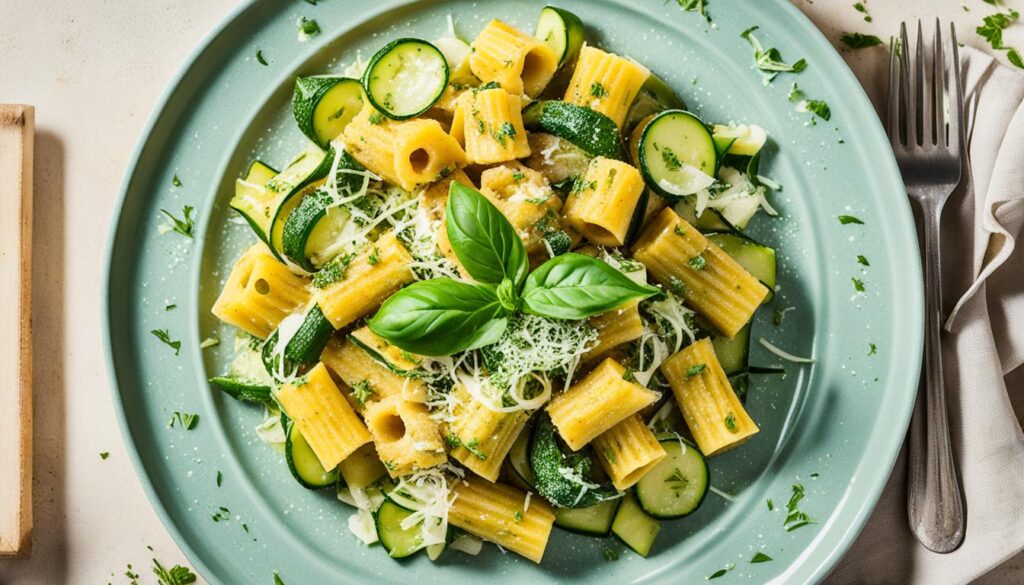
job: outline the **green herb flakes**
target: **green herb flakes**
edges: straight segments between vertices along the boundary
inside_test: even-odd
[[[168,329],[154,329],[149,332],[165,344],[174,349],[175,356],[179,355],[181,346],[181,341],[171,339]]]
[[[473,439],[463,445],[469,452],[477,458],[481,460],[487,460],[487,454],[483,453],[480,449],[479,445],[479,441],[477,438],[473,438]]]
[[[706,580],[710,580],[718,578],[724,576],[728,572],[735,568],[735,563],[728,563],[725,567],[716,571],[710,575],[704,578]]]
[[[661,152],[663,161],[669,171],[677,171],[682,168],[682,164],[678,157],[670,147],[662,147]]]
[[[688,262],[688,266],[693,269],[697,271],[705,270],[704,269],[706,266],[706,260],[702,255],[698,255],[691,258]]]
[[[216,483],[217,487],[221,487],[223,482],[223,475],[221,471],[217,471],[216,478]]]
[[[172,185],[175,187],[181,187],[182,183],[180,179],[177,174],[174,174],[172,180]]]
[[[605,547],[602,552],[602,555],[605,561],[612,562],[619,560],[620,557],[618,552],[610,547]]]
[[[695,12],[704,18],[709,24],[712,23],[712,17],[706,12],[707,0],[676,0],[677,4],[685,11],[690,12]]]
[[[774,510],[774,506],[773,501],[770,497],[766,502],[767,508],[770,512]]]
[[[854,288],[857,292],[865,292],[865,286],[862,280],[855,277],[850,277],[853,284]]]
[[[858,263],[864,266],[870,266],[870,263],[866,257],[862,255],[858,255],[857,258]]]
[[[343,279],[349,265],[354,257],[354,253],[340,256],[323,266],[321,270],[314,274],[312,281],[313,286],[320,289],[324,288]]]
[[[160,233],[165,233],[169,231],[173,231],[189,238],[193,238],[194,221],[192,217],[193,207],[187,205],[183,207],[183,218],[179,219],[165,209],[160,210],[166,218],[167,222],[160,227]]]
[[[603,85],[599,82],[594,81],[591,85],[589,91],[590,96],[596,98],[600,99],[608,96],[609,94]]]
[[[869,356],[876,355],[877,353],[877,347],[875,343],[871,342],[870,344],[869,342],[869,350],[867,354]]]
[[[883,41],[878,37],[874,35],[864,34],[853,32],[846,32],[841,35],[840,40],[851,49],[859,49],[882,45]]]
[[[262,50],[258,50],[256,54],[256,61],[260,64],[264,66],[268,66],[269,64],[262,52]]]
[[[793,492],[789,501],[786,506],[787,515],[782,526],[789,532],[815,522],[811,517],[799,509],[799,504],[805,496],[805,490],[803,484],[793,484],[792,489]]]
[[[1019,12],[1012,9],[1007,12],[999,12],[984,17],[982,25],[976,28],[976,33],[986,40],[994,50],[1006,50],[1008,59],[1015,67],[1024,68],[1024,62],[1016,48],[1004,46],[1003,41],[1002,31],[1019,19]]]
[[[700,374],[706,370],[706,364],[697,364],[692,366],[687,370],[686,375],[687,379],[691,378]]]
[[[274,585],[285,585],[284,581],[283,581],[277,573],[274,573]]]
[[[352,385],[350,395],[360,404],[365,405],[366,402],[375,392],[368,381],[363,380]]]
[[[755,68],[765,73],[764,84],[769,85],[779,73],[798,73],[804,71],[807,66],[806,59],[800,59],[790,65],[784,62],[778,49],[772,48],[765,49],[759,41],[752,33],[760,27],[754,26],[742,32],[740,36],[750,44],[754,50]]]
[[[303,42],[318,35],[321,31],[319,24],[316,20],[301,17],[298,23],[298,27],[299,31],[298,36],[298,41]]]
[[[727,429],[731,432],[737,432],[736,418],[734,413],[730,412],[725,416],[724,422]]]
[[[109,452],[101,452],[99,455],[102,460],[107,460],[110,454]]]
[[[851,224],[864,225],[864,222],[858,218],[854,216],[848,215],[841,215],[837,217],[841,225],[846,225]]]
[[[773,558],[762,552],[759,551],[751,558],[750,563],[759,563],[768,562],[774,560]]]
[[[853,4],[853,8],[864,15],[864,20],[867,22],[872,22],[872,18],[867,9],[862,2],[857,2]]]
[[[180,565],[176,565],[169,569],[165,569],[156,559],[153,559],[153,572],[157,577],[158,581],[158,585],[189,585],[197,581],[197,576],[188,568]]]
[[[375,111],[370,114],[368,118],[368,122],[372,125],[379,125],[384,121],[384,117],[382,113],[378,111]]]
[[[172,414],[167,425],[168,428],[173,428],[177,427],[182,428],[187,431],[193,430],[197,425],[199,421],[199,415],[191,413],[177,411]]]

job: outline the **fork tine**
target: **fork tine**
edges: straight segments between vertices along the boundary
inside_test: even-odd
[[[961,72],[955,26],[950,22],[950,38],[949,42],[950,52],[950,68],[946,86],[948,94],[950,115],[949,134],[948,140],[949,148],[958,158],[964,145],[964,124],[963,93],[961,79]]]
[[[902,143],[906,146],[916,144],[916,134],[915,130],[916,112],[913,96],[913,87],[911,83],[909,49],[909,42],[905,23],[901,23],[900,40],[901,45],[900,56],[900,102],[902,122],[901,126],[903,138]]]
[[[915,58],[913,74],[914,78],[913,89],[913,99],[916,104],[917,114],[912,120],[912,127],[919,132],[917,143],[925,145],[931,144],[932,137],[931,128],[932,121],[931,112],[931,97],[929,93],[930,86],[926,77],[926,64],[924,56],[924,40],[921,21],[918,20]]]
[[[933,42],[933,54],[932,83],[934,95],[933,117],[934,117],[935,144],[944,149],[947,145],[947,135],[948,111],[946,107],[947,99],[947,85],[945,81],[945,63],[944,46],[942,42],[940,20],[936,18]]]
[[[901,130],[900,101],[901,95],[900,80],[901,76],[900,55],[902,51],[897,39],[890,37],[890,55],[887,100],[887,128],[890,141],[894,146],[902,143]]]

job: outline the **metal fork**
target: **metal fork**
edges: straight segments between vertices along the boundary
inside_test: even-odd
[[[948,553],[960,547],[965,531],[964,513],[949,433],[941,353],[941,327],[943,320],[940,274],[941,261],[939,231],[943,205],[961,180],[964,141],[962,91],[955,28],[950,24],[950,40],[943,45],[940,24],[936,19],[931,72],[926,65],[922,28],[919,20],[915,55],[910,59],[906,23],[901,24],[899,43],[893,43],[890,58],[888,106],[888,132],[909,197],[915,206],[921,236],[925,292],[925,349],[922,382],[911,424],[908,493],[908,514],[911,528],[922,545],[935,552]]]

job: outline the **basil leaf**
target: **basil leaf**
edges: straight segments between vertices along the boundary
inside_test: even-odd
[[[462,265],[473,278],[483,283],[498,285],[505,279],[512,281],[516,289],[520,288],[528,272],[528,263],[525,249],[515,229],[503,214],[485,197],[476,190],[452,181],[446,208],[446,226],[449,242]]]
[[[631,300],[645,298],[661,293],[656,287],[638,284],[607,264],[594,258],[576,253],[568,253],[548,260],[533,272],[527,280],[522,297],[524,311],[534,314],[559,319],[582,319],[609,311]]]
[[[402,349],[417,354],[435,356],[448,355],[494,343],[506,328],[506,312],[500,303],[494,287],[474,285],[443,278],[417,282],[403,289],[388,299],[368,324],[373,332]]]

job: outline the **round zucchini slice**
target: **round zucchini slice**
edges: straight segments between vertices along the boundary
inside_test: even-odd
[[[582,21],[573,13],[553,6],[546,6],[541,12],[534,36],[540,39],[552,49],[558,57],[558,66],[560,67],[575,60],[578,55],[584,41],[585,31]]]
[[[423,548],[419,524],[404,530],[401,526],[402,522],[413,513],[413,512],[386,498],[374,514],[379,541],[392,558],[405,558]]]
[[[362,109],[364,102],[364,95],[361,82],[356,79],[341,77],[313,76],[296,78],[293,99],[293,113],[299,128],[310,140],[324,148],[339,135],[355,115]]]
[[[672,88],[660,78],[652,73],[643,85],[629,111],[623,128],[627,131],[634,128],[646,117],[668,109],[686,110],[685,104]]]
[[[522,112],[524,125],[527,130],[544,132],[566,140],[593,156],[602,156],[620,160],[624,159],[620,133],[617,126],[613,120],[603,114],[589,108],[555,100],[535,101]]]
[[[705,459],[697,447],[688,441],[677,437],[661,437],[659,441],[668,455],[638,481],[635,487],[635,492],[638,502],[645,513],[652,517],[660,519],[672,519],[684,517],[698,508],[704,500],[710,485],[710,473]]]
[[[347,211],[343,208],[331,205],[335,199],[328,193],[319,190],[302,198],[298,205],[288,216],[285,222],[282,238],[283,252],[288,258],[307,271],[314,272],[332,259],[325,255],[329,249],[348,224],[350,217]]]
[[[533,472],[538,493],[558,508],[586,508],[607,500],[619,498],[620,494],[609,482],[598,484],[591,479],[590,472],[593,467],[593,458],[586,452],[573,453],[565,451],[557,442],[555,426],[545,414],[535,423],[531,436],[529,448],[530,466]],[[574,481],[570,479],[570,475],[562,470],[569,470],[578,478]],[[596,486],[584,488],[583,480]]]
[[[638,156],[641,170],[648,185],[663,197],[674,199],[693,194],[711,185],[714,181],[713,175],[717,166],[717,151],[711,133],[703,122],[692,113],[681,110],[667,110],[657,115],[644,126],[638,145]]]
[[[294,422],[290,422],[286,432],[285,456],[289,469],[296,480],[304,487],[308,489],[319,489],[335,485],[338,480],[338,469],[325,470],[314,452],[300,432]]]
[[[747,237],[743,237],[734,233],[716,233],[708,235],[708,239],[716,244],[739,264],[764,284],[771,294],[764,301],[769,303],[774,293],[776,282],[776,253],[774,249],[759,243]]]
[[[438,48],[425,40],[408,38],[402,38],[389,43],[371,58],[362,80],[366,94],[375,108],[391,119],[400,120],[417,116],[432,107],[441,97],[448,83],[449,69],[446,58]]]

